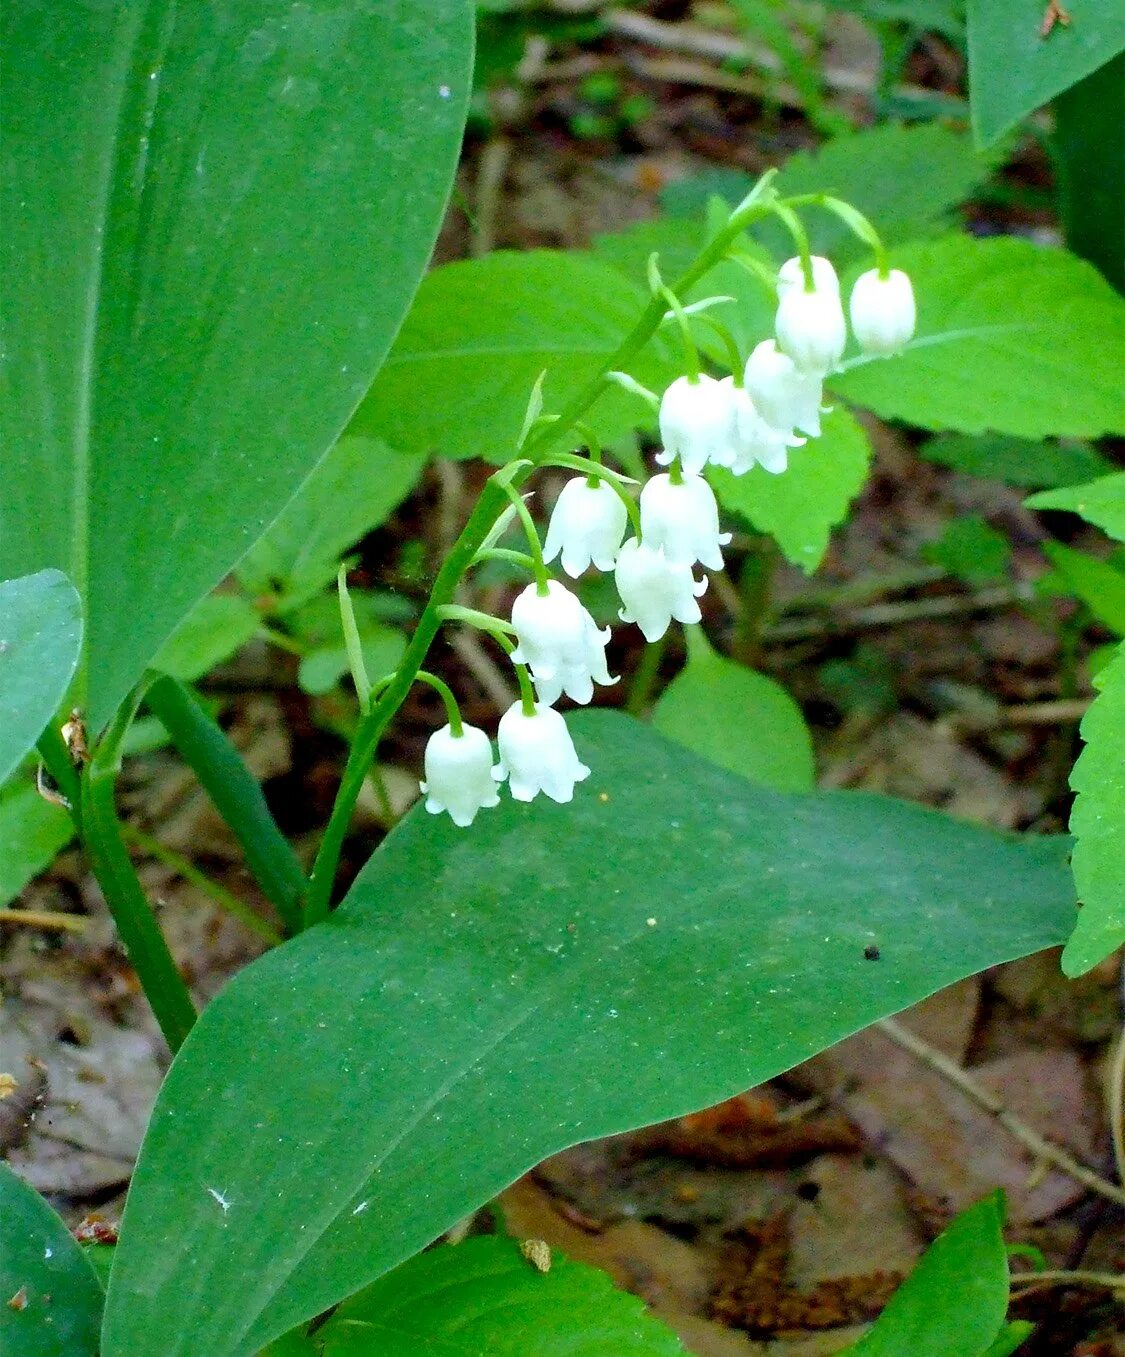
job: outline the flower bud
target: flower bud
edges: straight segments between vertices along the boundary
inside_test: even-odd
[[[551,516],[544,548],[544,559],[549,563],[561,554],[562,569],[572,578],[578,578],[592,563],[601,571],[612,570],[627,527],[627,509],[619,496],[603,479],[595,486],[588,485],[586,476],[576,476],[563,487]]]
[[[639,500],[643,543],[653,549],[662,549],[668,564],[690,567],[699,562],[711,569],[720,570],[724,566],[720,548],[731,541],[731,533],[720,533],[718,508],[712,488],[699,476],[687,475],[676,485],[666,473],[651,477],[642,490]]]
[[[800,286],[791,286],[781,294],[775,320],[775,330],[778,347],[790,358],[801,373],[821,377],[838,366],[846,345],[846,322],[837,290],[827,287],[809,292]]]
[[[900,270],[891,270],[884,279],[875,268],[861,274],[853,288],[850,299],[850,313],[852,328],[862,350],[869,355],[890,356],[901,351],[914,334],[916,319],[916,306],[910,278]]]
[[[426,797],[425,806],[430,814],[448,813],[455,824],[462,828],[470,826],[481,808],[496,806],[499,800],[492,772],[492,745],[486,734],[478,728],[465,724],[461,736],[455,736],[448,723],[430,736],[425,749],[424,762],[426,780],[419,785]]]
[[[839,296],[840,288],[838,276],[834,267],[827,258],[813,255],[811,259],[814,289]],[[795,287],[805,288],[805,279],[801,260],[798,256],[787,260],[779,269],[777,281],[777,288],[779,296]]]
[[[497,735],[500,761],[492,776],[498,781],[508,780],[513,799],[529,802],[541,791],[558,803],[571,802],[575,784],[590,776],[591,770],[580,762],[562,715],[547,706],[537,702],[533,716],[525,715],[521,702],[516,701],[500,719]]]
[[[669,465],[679,456],[684,472],[698,475],[709,461],[721,464],[723,458],[728,455],[732,433],[732,413],[728,396],[719,381],[701,374],[696,383],[684,376],[673,382],[665,391],[660,407],[659,422],[664,451],[655,458],[660,465]]]
[[[511,657],[513,662],[528,665],[534,678],[540,702],[550,707],[564,692],[579,704],[587,704],[592,699],[594,682],[608,685],[617,682],[608,673],[605,655],[610,629],[599,631],[590,614],[564,585],[551,579],[546,595],[539,594],[537,584],[529,585],[516,599],[511,613],[518,644]]]
[[[624,606],[618,611],[622,621],[637,623],[648,642],[654,642],[663,637],[673,619],[686,623],[698,622],[702,616],[697,601],[707,589],[707,578],[696,582],[690,565],[672,565],[662,552],[632,538],[621,547],[615,571],[616,584]]]
[[[821,434],[820,417],[824,383],[819,376],[800,372],[789,357],[779,350],[774,340],[765,340],[758,344],[748,359],[745,374],[746,388],[760,417],[772,428],[790,433],[795,428],[810,436],[817,437]]]

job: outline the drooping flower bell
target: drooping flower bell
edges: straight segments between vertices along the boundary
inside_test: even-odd
[[[702,616],[697,600],[706,591],[708,580],[695,580],[691,565],[672,565],[663,552],[631,537],[622,547],[617,560],[615,579],[623,605],[618,614],[624,622],[636,622],[649,643],[662,638],[673,619],[686,623],[698,622]]]
[[[662,550],[669,565],[690,567],[698,562],[715,571],[724,568],[721,548],[731,540],[731,533],[720,533],[718,508],[713,491],[705,480],[695,475],[684,475],[677,485],[668,474],[658,474],[649,479],[641,491],[640,502],[642,539],[646,547]]]
[[[669,465],[678,457],[685,473],[698,475],[709,461],[719,464],[728,453],[731,436],[731,409],[728,395],[716,379],[702,373],[694,383],[687,376],[676,379],[666,390],[660,404],[659,423],[664,450],[656,459],[660,465]]]
[[[900,270],[890,270],[884,279],[876,268],[861,274],[852,290],[849,308],[853,332],[864,353],[876,356],[890,356],[900,352],[913,336],[916,323],[916,308],[913,290],[909,277]]]
[[[541,702],[536,704],[534,715],[525,715],[521,701],[516,701],[500,719],[497,737],[500,759],[492,775],[498,781],[508,780],[513,799],[529,802],[541,791],[559,804],[571,801],[576,783],[590,776],[591,770],[580,762],[564,720],[559,713]]]
[[[497,805],[499,800],[493,773],[491,742],[483,730],[466,724],[457,736],[448,723],[429,736],[424,755],[425,780],[419,786],[426,796],[425,807],[431,814],[448,813],[455,824],[463,828],[471,825],[480,809]]]
[[[789,357],[800,372],[821,377],[838,366],[846,345],[846,323],[839,295],[839,285],[834,270],[827,260],[813,262],[814,286],[810,292],[802,281],[794,281],[793,273],[800,268],[800,260],[788,260],[779,274],[779,303],[775,319],[775,331],[778,347]]]
[[[564,585],[551,579],[547,594],[539,594],[537,584],[529,585],[516,599],[511,613],[518,644],[511,657],[513,662],[527,665],[533,676],[540,702],[551,707],[563,692],[580,704],[587,704],[592,699],[594,682],[607,685],[617,682],[608,672],[604,648],[610,637],[610,629],[599,630],[590,614]]]
[[[790,430],[775,429],[762,419],[745,388],[734,386],[732,377],[721,379],[731,390],[734,434],[728,455],[721,464],[737,476],[743,475],[759,464],[773,475],[787,470],[789,448],[803,445],[806,440],[797,436]]]
[[[746,388],[760,417],[773,428],[787,432],[797,429],[809,436],[818,437],[821,433],[821,408],[823,396],[823,380],[819,375],[800,372],[791,359],[779,350],[775,340],[764,340],[755,347],[746,363],[745,378]]]
[[[544,559],[549,563],[560,555],[562,568],[570,578],[577,578],[592,564],[600,571],[612,570],[627,527],[627,510],[621,499],[604,479],[591,486],[586,476],[576,476],[563,487],[552,513],[544,547]]]
[[[815,290],[841,295],[838,275],[830,260],[823,256],[811,255],[810,260]],[[779,296],[795,287],[805,288],[804,270],[799,255],[785,261],[779,268],[777,280],[777,288]]]

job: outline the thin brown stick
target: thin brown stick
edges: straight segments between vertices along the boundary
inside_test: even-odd
[[[782,621],[769,626],[764,633],[764,640],[790,640],[844,634],[854,631],[894,626],[917,620],[948,617],[1008,607],[1016,603],[1029,601],[1033,596],[1031,587],[1022,583],[984,588],[974,592],[884,603],[854,610],[839,616]]]
[[[1125,1184],[1125,1027],[1118,1039],[1110,1070],[1107,1094],[1109,1102],[1109,1118],[1114,1155],[1119,1179]]]
[[[55,929],[79,933],[85,930],[86,923],[83,918],[73,915],[59,912],[24,909],[0,908],[0,923],[13,923],[48,929]]]
[[[1125,1274],[1113,1274],[1079,1271],[1058,1270],[1013,1275],[1010,1279],[1010,1286],[1014,1289],[1019,1287],[1018,1296],[1022,1297],[1042,1286],[1066,1286],[1103,1288],[1112,1291],[1125,1291]]]
[[[1094,1192],[1125,1208],[1125,1190],[1108,1181],[1060,1147],[1045,1139],[1008,1109],[996,1095],[976,1081],[969,1073],[909,1029],[892,1019],[884,1019],[878,1026],[890,1039],[948,1080],[971,1100],[988,1113],[1039,1160],[1046,1161]]]

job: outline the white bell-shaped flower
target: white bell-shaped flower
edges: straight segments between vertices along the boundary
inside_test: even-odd
[[[764,421],[775,429],[789,432],[796,428],[809,436],[818,437],[821,433],[821,408],[823,396],[823,379],[818,375],[800,372],[789,357],[778,349],[776,341],[769,339],[758,344],[748,359],[745,372],[745,385],[757,412]]]
[[[641,531],[644,544],[653,549],[662,549],[667,562],[672,565],[691,566],[698,562],[713,570],[723,569],[721,548],[731,540],[731,533],[720,533],[718,506],[713,492],[707,482],[699,476],[685,475],[677,485],[668,474],[657,474],[643,486],[640,498]]]
[[[709,461],[720,465],[729,452],[732,429],[732,416],[729,398],[721,383],[702,373],[695,383],[685,376],[674,381],[665,392],[660,405],[659,424],[664,451],[655,458],[660,465],[669,465],[679,456],[684,472],[698,475]]]
[[[591,770],[580,762],[564,720],[560,714],[543,703],[536,703],[534,716],[525,715],[521,702],[516,701],[500,719],[497,736],[500,760],[492,775],[498,781],[508,780],[512,796],[519,801],[529,802],[541,791],[559,804],[571,801],[576,783],[590,776]]]
[[[425,781],[419,785],[426,798],[425,807],[432,814],[447,812],[458,827],[469,827],[480,809],[497,805],[499,799],[492,771],[492,745],[485,732],[468,724],[463,726],[461,735],[455,735],[447,724],[429,736],[424,755]]]
[[[910,278],[900,270],[890,270],[886,278],[881,277],[876,268],[861,274],[853,288],[850,299],[850,313],[852,329],[861,348],[867,355],[890,356],[901,351],[913,336],[916,323],[916,305]]]
[[[839,279],[834,267],[827,258],[814,255],[810,257],[815,290],[833,293],[838,297],[840,293]],[[805,279],[800,257],[793,257],[784,262],[779,269],[777,280],[777,288],[779,296],[795,287],[805,287]]]
[[[800,372],[820,377],[837,368],[846,346],[846,323],[838,292],[829,287],[806,291],[803,286],[793,286],[781,293],[775,320],[775,331],[778,347],[789,357]]]
[[[654,642],[663,637],[673,619],[686,623],[698,622],[702,616],[697,600],[706,590],[708,581],[695,579],[690,565],[672,565],[661,551],[631,537],[622,547],[618,557],[615,573],[616,584],[624,606],[618,611],[622,621],[637,623],[648,642]]]
[[[599,571],[611,571],[625,534],[627,523],[627,510],[620,497],[604,479],[591,486],[586,476],[577,476],[564,486],[554,507],[549,524],[544,549],[544,560],[550,562],[560,555],[562,568],[570,578],[578,578],[592,563]]]
[[[516,599],[511,613],[518,644],[511,657],[513,662],[528,665],[535,680],[539,700],[550,707],[563,692],[580,704],[587,704],[592,699],[594,682],[607,685],[617,682],[608,673],[605,648],[610,636],[610,629],[599,630],[590,614],[564,585],[551,579],[546,595],[539,594],[537,584],[529,585]]]
[[[722,380],[731,384],[735,434],[729,459],[723,463],[736,476],[744,474],[757,464],[774,475],[787,470],[789,448],[803,445],[806,440],[794,435],[791,430],[775,429],[761,418],[745,388],[733,387],[733,379],[728,377]]]

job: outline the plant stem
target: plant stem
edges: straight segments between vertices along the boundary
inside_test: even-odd
[[[626,704],[626,710],[633,716],[642,717],[647,709],[651,696],[652,689],[659,673],[666,646],[666,636],[644,648],[632,680]]]

